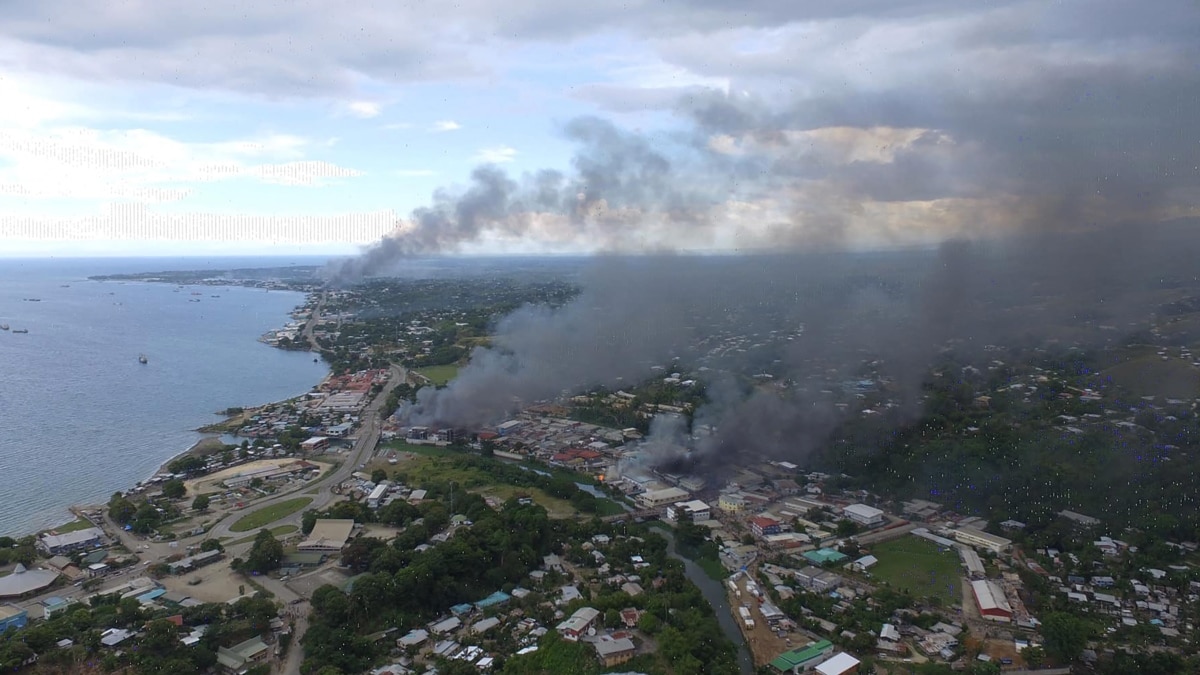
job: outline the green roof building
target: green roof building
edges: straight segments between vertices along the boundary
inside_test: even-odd
[[[826,548],[806,552],[802,554],[807,560],[816,565],[834,564],[847,559],[847,556],[835,550]]]
[[[833,644],[827,640],[822,640],[811,644],[804,648],[794,649],[783,653],[770,662],[771,666],[781,673],[798,673],[803,671],[806,666],[814,665],[823,661],[827,655],[833,651]]]

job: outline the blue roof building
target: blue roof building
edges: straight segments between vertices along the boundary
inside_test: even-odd
[[[489,607],[505,603],[512,598],[511,596],[501,591],[497,591],[486,598],[475,603],[476,608],[482,610]]]
[[[10,629],[19,629],[24,627],[27,622],[27,612],[24,610],[14,605],[0,605],[0,633],[3,633]]]

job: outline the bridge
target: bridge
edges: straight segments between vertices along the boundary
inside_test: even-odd
[[[625,521],[635,520],[639,518],[646,520],[652,520],[661,518],[663,514],[663,509],[658,508],[646,509],[636,510],[608,516],[601,519],[605,522],[612,522],[620,520]]]

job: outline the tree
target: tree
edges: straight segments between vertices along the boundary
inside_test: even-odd
[[[186,495],[186,488],[182,480],[176,479],[172,479],[164,482],[162,488],[163,495],[170,499],[180,499]]]
[[[1045,660],[1045,652],[1041,647],[1035,646],[1029,646],[1021,652],[1022,657],[1031,668],[1037,669],[1041,667]]]
[[[387,472],[383,469],[374,469],[371,474],[371,482],[378,484],[382,482],[387,479]]]
[[[859,525],[850,519],[844,519],[837,522],[837,534],[841,537],[849,537],[853,536],[859,532]]]
[[[206,495],[197,495],[192,504],[192,509],[198,511],[206,511],[210,505],[210,498]]]
[[[200,551],[205,552],[215,550],[224,552],[223,546],[219,540],[215,539],[205,539],[200,544]]]
[[[123,525],[129,523],[133,518],[138,508],[133,503],[118,492],[113,495],[108,504],[109,510],[109,516],[117,523]]]
[[[1046,616],[1042,623],[1042,634],[1044,638],[1044,648],[1046,653],[1063,663],[1070,663],[1076,660],[1085,646],[1089,636],[1088,625],[1082,620],[1070,614],[1059,612],[1055,612]]]
[[[252,572],[265,573],[278,568],[283,555],[283,546],[268,529],[262,529],[256,536],[244,565],[245,569]]]

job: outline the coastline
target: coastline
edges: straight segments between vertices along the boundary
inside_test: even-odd
[[[202,426],[193,430],[203,436],[186,449],[176,453],[165,459],[154,473],[138,482],[144,482],[155,475],[168,472],[167,466],[179,459],[190,456],[201,456],[209,454],[214,450],[223,446],[220,440],[220,435],[233,432],[225,427],[232,422],[252,415],[261,408],[281,403],[296,397],[292,396],[281,400],[243,408],[243,412],[231,416],[227,416],[225,420]],[[22,536],[36,535],[66,525],[81,517],[81,513],[86,510],[105,507],[105,503],[98,504],[73,504],[68,506],[62,520]],[[304,296],[304,300],[293,308],[293,312],[310,301],[317,294],[310,291],[300,291]],[[329,377],[328,373],[312,386],[316,386]],[[126,492],[135,486],[131,485],[121,491]],[[277,346],[271,344],[272,348],[281,349]]]

